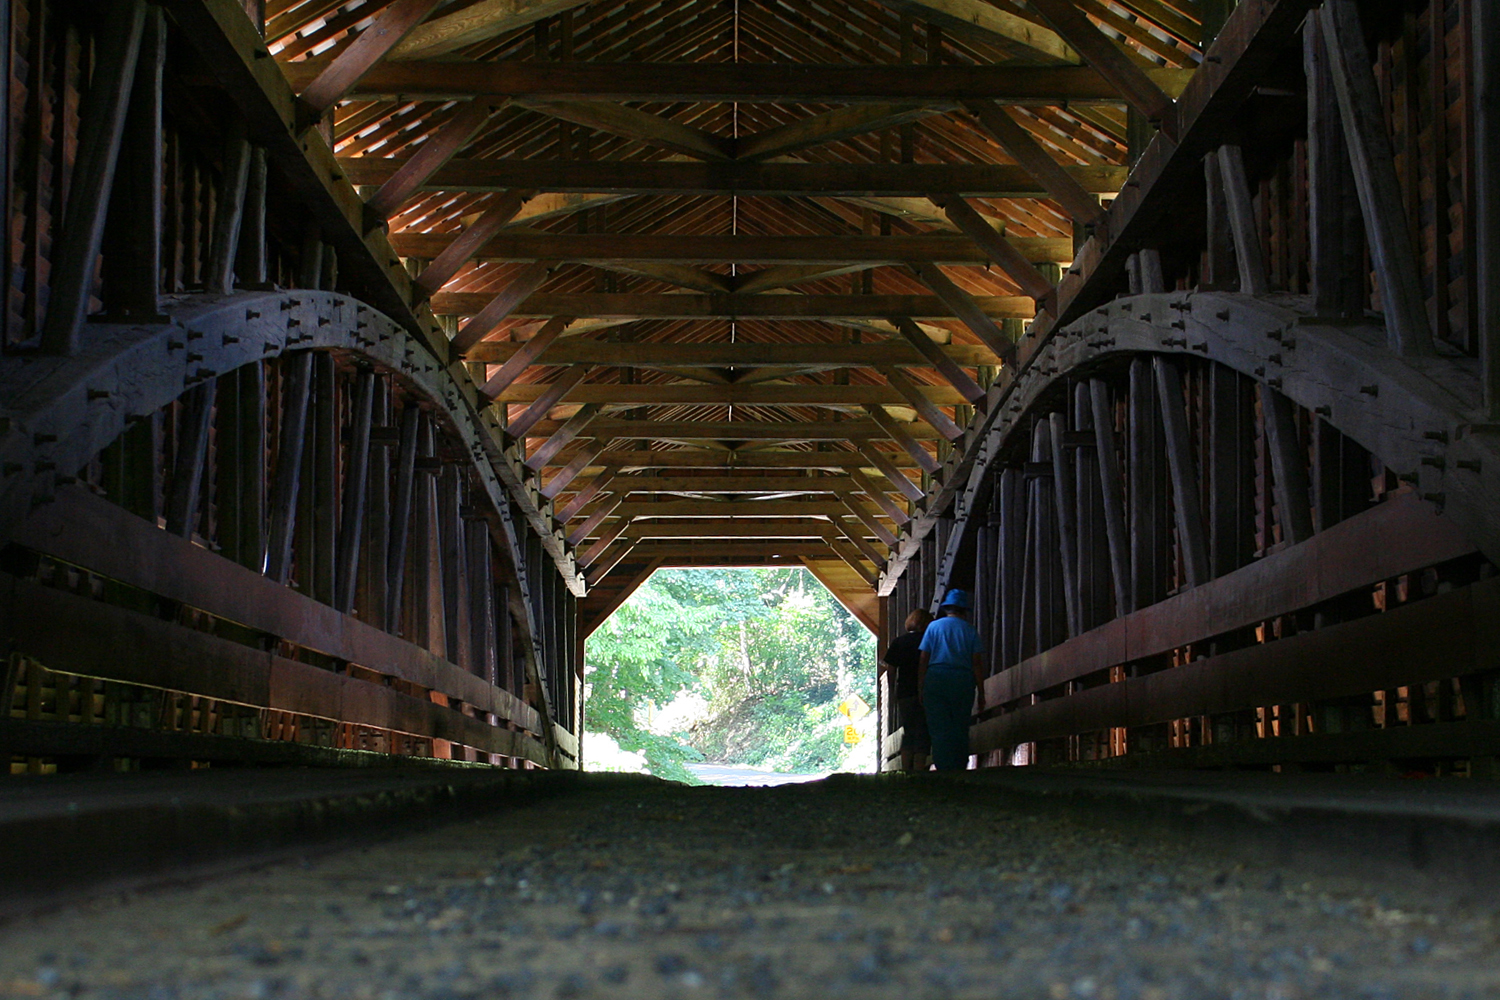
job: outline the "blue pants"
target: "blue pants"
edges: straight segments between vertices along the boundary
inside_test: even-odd
[[[969,752],[969,727],[975,695],[975,681],[971,670],[928,669],[923,688],[923,700],[927,718],[934,765],[939,771],[966,769]]]

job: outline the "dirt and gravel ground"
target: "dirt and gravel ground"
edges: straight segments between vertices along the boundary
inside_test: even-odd
[[[98,901],[0,927],[0,996],[266,998],[747,997],[1077,998],[1081,999],[1500,997],[1500,900],[1488,885],[1439,894],[1398,878],[1388,888],[1306,870],[1251,865],[1193,842],[999,806],[940,780],[835,780],[770,788],[683,787],[637,781],[590,781],[577,791],[458,824],[186,885]]]

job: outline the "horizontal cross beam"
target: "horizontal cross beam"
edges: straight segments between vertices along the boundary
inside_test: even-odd
[[[421,190],[492,192],[511,189],[609,194],[790,196],[917,197],[939,194],[978,197],[1049,198],[1049,188],[1017,165],[970,164],[829,163],[565,161],[453,159],[424,179]],[[1121,189],[1128,175],[1125,166],[1056,166],[1084,192],[1112,195]],[[365,185],[385,184],[404,169],[408,158],[342,157],[339,164],[353,183]]]
[[[650,493],[672,493],[683,492],[732,494],[831,493],[848,492],[859,488],[850,478],[840,476],[718,476],[618,476],[606,488],[616,495]]]
[[[666,468],[679,469],[811,469],[835,470],[854,468],[876,468],[864,452],[759,450],[729,451],[706,449],[679,449],[671,450],[612,451],[592,454],[580,469],[580,474],[596,475],[606,468],[628,470]],[[877,454],[897,468],[916,468],[916,461],[903,453],[876,450],[870,446],[869,453]]]
[[[895,341],[866,344],[795,344],[752,342],[720,343],[604,343],[570,337],[556,342],[537,356],[544,365],[588,364],[597,366],[672,367],[829,367],[930,366],[934,361],[907,344]],[[933,345],[933,349],[960,366],[998,365],[1001,361],[983,345]],[[466,360],[493,363],[505,363],[525,348],[525,342],[484,341],[467,352]]]
[[[630,294],[610,293],[533,293],[509,311],[512,317],[549,317],[560,315],[578,317],[641,320],[738,319],[766,319],[789,320],[828,318],[855,318],[870,319],[886,317],[955,318],[955,311],[937,296],[880,294],[862,295]],[[473,316],[489,307],[496,297],[494,293],[444,292],[434,296],[431,304],[435,313]],[[971,296],[971,300],[982,313],[995,317],[1030,319],[1034,314],[1033,301],[1027,296]]]
[[[862,420],[831,422],[654,421],[649,420],[597,419],[590,425],[587,435],[603,439],[654,440],[793,441],[844,441],[890,437],[875,422]],[[933,440],[938,434],[926,423],[901,424],[902,431],[906,437]],[[543,420],[528,429],[528,437],[549,437],[563,425],[556,420]]]
[[[748,63],[594,63],[505,60],[492,62],[456,61],[386,62],[368,71],[348,90],[348,96],[446,100],[480,96],[572,101],[843,103],[913,101],[945,107],[973,100],[993,100],[1009,105],[1049,106],[1070,103],[1124,103],[1121,93],[1096,70],[1087,66],[907,65],[878,66]],[[1143,78],[1170,93],[1179,92],[1191,76],[1191,70],[1142,70]],[[319,58],[282,65],[294,87],[312,80],[329,60]]]
[[[960,392],[951,386],[912,385],[904,380],[899,385],[751,384],[644,384],[588,383],[571,388],[565,396],[570,403],[636,406],[675,405],[728,405],[829,406],[857,407],[867,405],[909,406],[919,398],[929,407],[958,405],[968,402]],[[530,403],[549,396],[553,383],[512,384],[495,398],[500,403]]]
[[[833,262],[898,264],[903,262],[987,266],[991,259],[967,237],[947,235],[845,236],[745,236],[641,234],[514,233],[493,236],[474,255],[477,260],[518,262],[545,261],[595,262],[654,261],[681,263],[812,264]],[[1071,238],[1009,238],[1009,242],[1032,263],[1069,263],[1074,253]],[[405,257],[436,258],[454,239],[447,235],[401,233],[389,238],[397,254]]]

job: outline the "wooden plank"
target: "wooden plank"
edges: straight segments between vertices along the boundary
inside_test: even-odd
[[[1035,22],[981,0],[881,0],[886,6],[929,22],[959,35],[998,45],[1021,56],[1051,62],[1076,64],[1080,61],[1077,53],[1056,33]]]
[[[608,446],[608,442],[588,442],[578,450],[572,459],[541,488],[541,495],[547,499],[554,499],[560,494],[583,472],[591,466]]]
[[[691,156],[711,160],[728,160],[733,154],[734,140],[678,123],[662,116],[620,105],[600,102],[520,100],[520,105],[562,120]]]
[[[858,469],[849,469],[849,478],[857,488],[889,518],[899,526],[910,520],[909,515],[876,483]]]
[[[894,419],[884,408],[877,406],[866,406],[865,410],[879,430],[899,444],[926,474],[934,475],[942,468],[933,456],[916,438],[926,436],[930,429],[917,423],[904,424]]]
[[[481,0],[462,9],[431,20],[415,30],[388,54],[390,60],[429,59],[562,13],[580,5],[580,0]]]
[[[174,536],[78,488],[60,490],[56,502],[38,510],[23,526],[17,540],[31,548],[156,595],[188,605],[333,657],[445,693],[536,731],[536,713],[509,694],[492,688],[421,648],[350,617]],[[173,685],[202,674],[212,679],[218,670],[212,659],[183,667],[172,666],[179,656],[192,661],[191,639],[173,639],[184,647],[164,664],[155,686],[191,690]],[[80,620],[92,621],[112,614],[111,606],[79,598]],[[214,688],[194,692],[236,701],[231,692]],[[264,659],[265,653],[222,640],[218,641]],[[175,634],[208,635],[160,622]]]
[[[869,441],[856,443],[857,449],[868,461],[878,471],[913,503],[921,502],[925,497],[925,492],[889,460],[885,454],[872,446]]]
[[[1094,423],[1091,391],[1087,382],[1078,382],[1073,391],[1073,461],[1075,476],[1076,521],[1078,536],[1077,550],[1078,626],[1080,632],[1089,630],[1109,620],[1114,612],[1111,597],[1112,571],[1104,497],[1100,484],[1100,467]]]
[[[502,227],[514,219],[530,196],[530,191],[512,190],[498,194],[478,218],[456,238],[443,238],[441,246],[434,245],[425,253],[396,250],[402,255],[432,259],[415,280],[414,292],[430,297],[455,276]]]
[[[936,111],[920,104],[881,105],[877,104],[841,107],[738,138],[734,147],[734,158],[741,163],[749,164],[824,144],[908,124],[933,115]]]
[[[1473,546],[1429,505],[1408,494],[1338,524],[1301,545],[1284,549],[1206,584],[1110,622],[986,681],[987,702],[992,705],[1009,704],[1032,691],[1043,690],[1125,663],[1140,660],[1200,641],[1204,636],[1223,634],[1321,603],[1366,586],[1465,555]],[[1282,640],[1259,647],[1274,655]]]
[[[858,451],[797,451],[786,449],[758,448],[736,451],[683,447],[669,450],[609,450],[591,458],[585,465],[585,471],[607,468],[630,469],[675,468],[729,469],[814,469],[838,470],[853,467],[872,467],[869,457]],[[887,462],[897,468],[916,468],[916,462],[910,456],[896,452],[880,452]]]
[[[1164,434],[1151,361],[1144,357],[1131,361],[1129,376],[1127,433],[1129,484],[1129,529],[1132,577],[1130,610],[1150,606],[1165,597],[1169,584],[1172,557],[1168,503],[1169,475],[1166,462]]]
[[[564,369],[559,379],[545,385],[531,403],[520,415],[508,422],[506,430],[508,435],[515,438],[522,438],[557,405],[574,392],[590,372],[586,365]],[[560,427],[546,436],[552,437],[563,431]]]
[[[985,220],[962,197],[935,195],[929,198],[941,208],[950,222],[971,239],[1010,277],[1032,298],[1044,302],[1052,296],[1055,288],[1010,241]]]
[[[392,247],[402,256],[437,258],[429,271],[452,253],[451,246],[480,242],[469,257],[492,261],[610,262],[735,263],[744,264],[858,262],[947,264],[985,266],[991,259],[966,237],[937,234],[879,236],[749,236],[513,232],[476,242],[469,235],[481,227],[477,221],[458,240],[442,235],[404,233],[391,236]],[[1011,240],[1032,263],[1067,262],[1074,256],[1071,239],[1028,237]],[[431,285],[425,274],[417,280],[425,288]]]
[[[1250,562],[1255,556],[1256,463],[1255,458],[1255,389],[1253,381],[1224,366],[1214,365],[1209,374],[1208,468],[1209,546],[1211,576],[1223,576]]]
[[[1489,580],[1374,615],[1207,658],[1117,684],[1100,685],[1066,697],[1022,708],[979,725],[970,733],[973,744],[983,749],[1116,726],[1144,726],[1177,719],[1225,713],[1268,704],[1305,703],[1445,680],[1487,669],[1500,653],[1491,623],[1500,612],[1500,581]]]
[[[456,334],[452,341],[452,353],[462,356],[492,332],[496,326],[514,313],[518,306],[536,291],[555,267],[545,262],[535,262],[525,266],[513,276],[503,289],[492,295],[489,299]]]
[[[896,316],[891,320],[903,338],[940,373],[967,403],[974,404],[985,397],[985,392],[964,370],[959,361],[952,357],[907,316]]]
[[[327,352],[315,352],[313,356],[313,381],[311,451],[304,454],[308,461],[305,471],[304,493],[312,501],[305,549],[298,552],[300,583],[319,601],[332,605],[335,596],[337,520],[339,509],[339,488],[338,463],[340,450],[339,381],[335,359]]]
[[[570,317],[554,317],[545,324],[527,341],[519,347],[481,387],[480,391],[485,397],[493,398],[505,390],[528,368],[563,334],[570,322]]]
[[[979,309],[968,295],[948,278],[934,262],[910,262],[913,269],[920,278],[964,323],[1004,364],[1012,364],[1016,353],[1015,345],[990,318]]]
[[[1200,485],[1192,440],[1187,423],[1188,417],[1180,373],[1176,365],[1166,357],[1157,354],[1152,360],[1165,437],[1165,451],[1171,485],[1178,544],[1188,587],[1196,587],[1211,578],[1207,540],[1200,499]]]
[[[631,526],[632,535],[642,540],[657,538],[685,538],[708,539],[739,538],[774,539],[808,539],[824,537],[829,529],[829,520],[817,518],[783,519],[768,518],[751,520],[715,519],[691,519],[679,521],[634,521]],[[845,523],[845,527],[863,537],[866,528]]]
[[[572,532],[567,537],[568,544],[576,547],[593,534],[598,527],[623,503],[623,495],[615,494],[610,497],[587,518]],[[580,565],[586,565],[590,560],[590,553],[586,552],[580,556]],[[623,530],[625,518],[616,528]],[[597,557],[599,552],[595,551],[592,556]]]
[[[840,498],[839,503],[805,499],[785,500],[662,500],[624,504],[612,511],[616,516],[628,519],[682,518],[691,517],[715,518],[843,517],[851,513],[846,503],[851,502],[869,518],[878,518],[881,514],[869,505]]]
[[[379,188],[366,204],[377,219],[389,219],[466,145],[489,119],[493,109],[488,101],[471,101],[461,104],[447,120],[421,145],[416,153],[404,159],[380,183]],[[354,177],[353,183],[371,183]]]
[[[394,0],[377,14],[373,22],[322,66],[318,74],[299,92],[299,99],[310,110],[312,119],[320,117],[354,88],[363,77],[437,6],[439,0]]]
[[[528,293],[507,304],[509,311],[497,318],[567,316],[621,319],[784,319],[912,317],[921,318],[952,318],[955,312],[938,296],[908,295],[787,295],[721,294],[717,295],[625,293]],[[434,296],[431,305],[436,313],[477,316],[495,301],[495,293],[443,292]],[[979,310],[989,316],[1029,318],[1034,310],[1025,296],[971,296]],[[520,275],[501,295],[520,295]],[[539,267],[544,276],[549,265],[533,264],[521,273],[528,274]],[[616,348],[638,347],[648,351],[653,345],[620,345]],[[473,342],[464,341],[462,350],[469,350]]]
[[[1390,348],[1406,355],[1432,354],[1432,336],[1421,279],[1422,272],[1403,207],[1402,193],[1381,99],[1366,47],[1357,7],[1352,0],[1327,0],[1319,16],[1329,56],[1344,134],[1363,214],[1370,253],[1379,284]]]
[[[999,633],[999,655],[992,669],[996,670],[1020,661],[1023,629],[1023,595],[1026,585],[1024,571],[1026,543],[1026,488],[1021,470],[1014,468],[1005,468],[999,472],[995,491],[999,517],[996,629]]]
[[[838,497],[845,510],[855,515],[876,538],[889,547],[896,543],[896,536],[876,516],[863,506],[855,502],[846,494],[842,494]],[[842,520],[842,510],[835,519]]]
[[[572,499],[555,514],[557,522],[564,525],[578,514],[607,486],[616,478],[619,470],[608,469],[592,479],[574,495]]]
[[[526,459],[525,466],[537,472],[545,467],[559,452],[580,435],[594,419],[603,412],[599,406],[591,403],[582,407]]]
[[[897,370],[893,368],[882,368],[881,373],[896,392],[898,399],[913,407],[919,416],[943,437],[950,441],[960,438],[964,432],[956,423],[939,409],[938,402],[942,400],[941,390],[929,391],[939,387],[918,387]],[[885,402],[879,399],[860,399],[860,403],[867,405]],[[961,402],[962,397],[958,397],[954,402]]]
[[[1077,51],[1087,63],[1112,85],[1127,102],[1150,121],[1157,124],[1172,138],[1176,138],[1176,125],[1172,98],[1164,92],[1151,73],[1130,60],[1123,49],[1104,35],[1070,0],[1033,0],[1033,5],[1065,41]]]
[[[1108,102],[1122,99],[1118,80],[1111,82],[1100,67],[1020,67],[985,65],[887,65],[872,74],[866,66],[840,65],[729,63],[602,63],[505,60],[494,62],[451,61],[385,62],[369,72],[347,93],[367,97],[403,95],[405,99],[458,99],[475,96],[499,96],[545,100],[819,103],[924,103],[941,108],[968,100],[994,100],[1009,105],[1056,105],[1078,101]],[[1170,110],[1171,101],[1162,88],[1179,90],[1191,76],[1191,70],[1138,70],[1132,65],[1131,96],[1152,106],[1158,116]],[[293,85],[316,77],[328,59],[315,58],[282,66]],[[1088,30],[1112,47],[1091,25]]]
[[[538,160],[517,158],[451,159],[420,183],[419,190],[481,193],[530,188],[543,192],[634,195],[686,195],[735,194],[746,196],[926,197],[930,195],[995,198],[1060,198],[1027,169],[1013,164],[919,163],[769,162],[743,159],[711,162],[596,160]],[[1128,174],[1124,167],[1061,165],[1050,159],[1059,175],[1056,185],[1079,189],[1098,208],[1094,195],[1117,193]],[[416,159],[349,155],[338,160],[353,184],[389,184],[397,175],[407,175]],[[740,138],[742,146],[755,137]]]
[[[965,107],[995,139],[1064,211],[1080,225],[1095,226],[1104,218],[1104,210],[1094,195],[1098,193],[1084,184],[1076,171],[1060,165],[1044,147],[1003,108],[992,102],[971,102]]]
[[[88,307],[96,266],[100,252],[145,21],[146,5],[142,0],[121,0],[107,7],[96,38],[95,63],[90,84],[81,101],[75,154],[69,181],[70,193],[50,259],[48,306],[41,333],[42,350],[60,355],[77,352],[81,327]]]

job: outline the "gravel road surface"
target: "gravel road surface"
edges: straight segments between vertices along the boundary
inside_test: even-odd
[[[684,787],[592,775],[572,792],[467,821],[202,881],[92,902],[0,927],[0,997],[175,998],[554,998],[865,997],[1143,1000],[1500,997],[1500,905],[1491,885],[1441,894],[1395,878],[1389,887],[1318,872],[1253,864],[1193,843],[989,803],[940,779],[835,779],[767,788]]]

